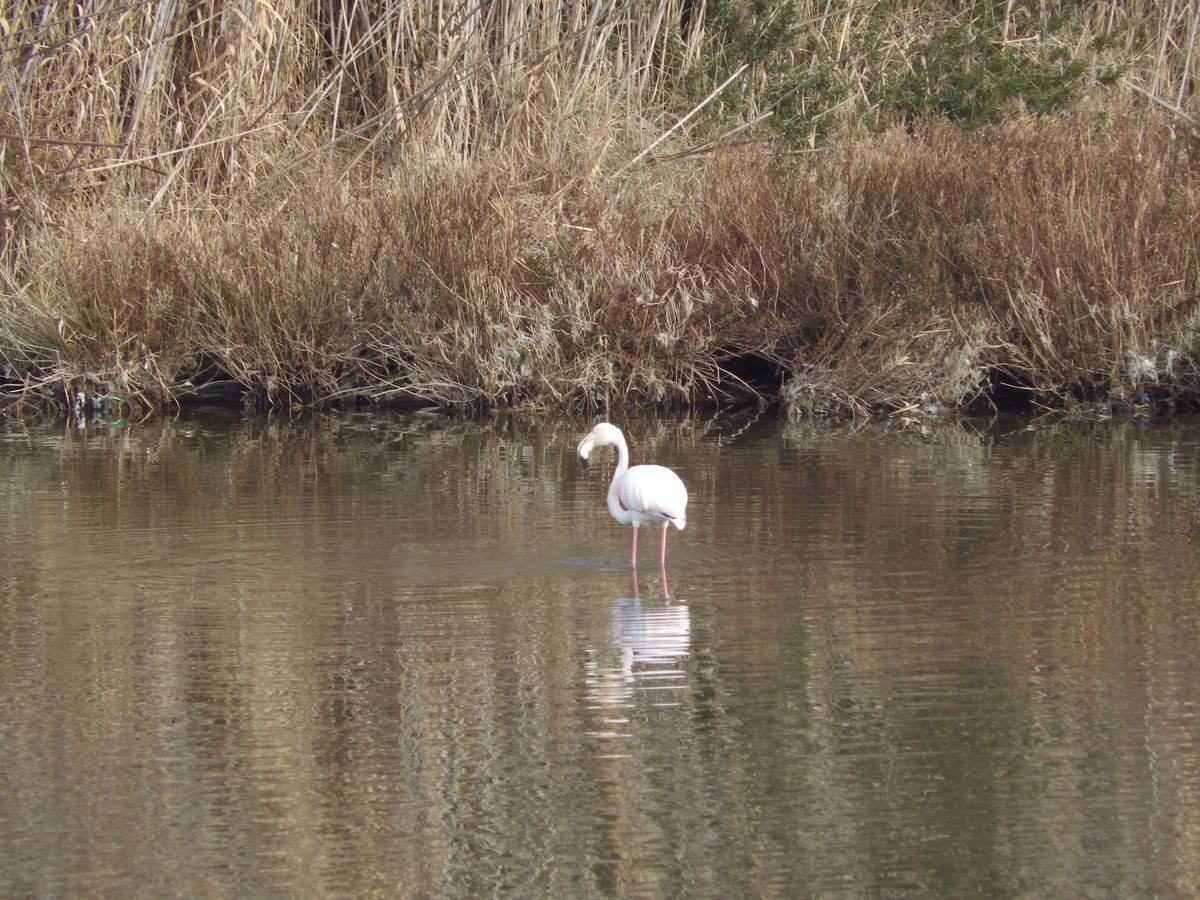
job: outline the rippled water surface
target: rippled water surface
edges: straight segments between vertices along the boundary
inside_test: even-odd
[[[351,416],[284,425],[211,415],[115,427],[2,426],[0,443],[0,894],[52,896],[768,896],[859,894],[1190,895],[1200,889],[1200,694],[1199,427],[1194,421],[1070,424],[987,422],[927,429],[804,427],[741,419],[627,424],[635,459],[672,465],[691,488],[688,530],[669,535],[667,600],[648,532],[636,585],[627,570],[628,534],[604,510],[609,455],[581,473],[572,452],[590,422],[448,424],[400,416]]]

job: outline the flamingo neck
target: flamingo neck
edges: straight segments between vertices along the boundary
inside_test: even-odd
[[[618,482],[620,478],[627,470],[629,466],[629,456],[627,443],[621,435],[619,439],[615,444],[618,456],[617,462],[607,495],[607,505],[612,516],[621,524],[633,524],[633,518],[630,512],[622,507],[619,497]]]

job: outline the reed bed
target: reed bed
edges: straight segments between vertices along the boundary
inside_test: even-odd
[[[548,0],[531,4],[145,2],[118,4],[15,3],[1,20],[0,181],[0,383],[10,412],[79,402],[159,409],[200,397],[239,396],[252,406],[410,402],[462,409],[567,409],[782,401],[796,415],[936,412],[1018,396],[1043,404],[1161,402],[1195,405],[1200,254],[1196,10],[1187,3],[846,4]],[[966,82],[929,62],[932,52],[985,54],[985,79]]]

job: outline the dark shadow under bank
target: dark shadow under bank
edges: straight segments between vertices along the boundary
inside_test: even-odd
[[[969,402],[954,408],[932,401],[856,406],[832,403],[820,414],[788,404],[786,387],[796,382],[779,363],[756,353],[729,356],[720,366],[721,382],[718,389],[682,399],[653,401],[633,395],[603,403],[551,403],[540,399],[515,396],[500,404],[468,399],[454,402],[414,392],[385,397],[351,394],[337,398],[307,401],[296,397],[273,398],[262,388],[249,387],[219,372],[210,380],[174,388],[162,402],[153,404],[123,397],[92,382],[82,382],[70,393],[39,392],[15,382],[0,383],[0,417],[15,419],[43,416],[64,416],[78,420],[110,423],[182,411],[207,411],[248,415],[293,414],[326,410],[357,411],[381,410],[465,418],[499,412],[539,415],[598,413],[619,409],[667,414],[752,411],[772,418],[781,417],[824,419],[886,418],[920,420],[950,416],[1035,415],[1050,413],[1080,413],[1092,416],[1125,415],[1152,417],[1200,413],[1197,391],[1192,386],[1179,390],[1171,384],[1153,385],[1133,393],[1132,399],[1116,397],[1107,384],[1097,383],[1066,395],[1046,396],[1006,372],[990,371],[982,388]]]

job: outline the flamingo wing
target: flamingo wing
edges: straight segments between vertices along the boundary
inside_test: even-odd
[[[617,495],[622,508],[640,517],[645,521],[671,522],[681,529],[686,525],[687,490],[680,478],[670,469],[657,465],[638,465],[627,470],[620,478],[617,485]]]

